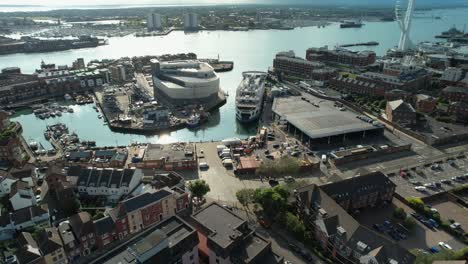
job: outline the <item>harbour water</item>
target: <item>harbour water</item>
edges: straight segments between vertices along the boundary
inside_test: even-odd
[[[201,58],[215,58],[219,55],[222,60],[232,60],[236,63],[232,72],[220,73],[222,89],[230,94],[227,103],[213,115],[209,123],[196,130],[185,129],[167,134],[148,136],[144,136],[116,133],[109,130],[97,116],[91,105],[83,106],[75,106],[75,113],[53,119],[41,120],[29,113],[20,113],[12,119],[20,122],[24,129],[23,135],[26,139],[41,142],[45,146],[50,146],[42,135],[46,125],[62,121],[83,140],[95,140],[98,146],[125,145],[134,142],[157,142],[164,143],[178,141],[207,141],[235,137],[244,138],[256,132],[256,127],[245,127],[237,123],[235,116],[234,95],[242,76],[242,71],[253,70],[265,71],[272,65],[272,61],[277,51],[294,50],[297,56],[304,57],[308,47],[332,46],[350,43],[377,41],[381,45],[369,47],[353,47],[352,50],[373,50],[380,56],[398,43],[400,32],[396,22],[366,22],[362,28],[340,29],[338,23],[323,28],[309,27],[286,31],[274,30],[238,32],[222,31],[187,33],[176,31],[167,36],[139,38],[131,36],[111,38],[108,45],[94,48],[35,54],[19,54],[0,56],[0,68],[19,65],[24,73],[32,73],[43,59],[46,63],[69,64],[77,58],[84,58],[86,62],[93,59],[112,58],[193,52]],[[445,9],[417,13],[422,17],[413,20],[411,39],[415,43],[435,40],[434,36],[454,25],[462,28],[468,21],[466,17],[467,9]],[[439,15],[442,19],[432,19]]]

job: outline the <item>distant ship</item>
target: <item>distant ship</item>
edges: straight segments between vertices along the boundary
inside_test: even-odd
[[[364,24],[359,21],[355,22],[357,21],[345,21],[340,24],[340,28],[361,28]]]
[[[248,71],[243,73],[243,78],[237,89],[236,96],[236,118],[241,122],[246,123],[256,121],[259,117],[262,111],[263,101],[265,90],[265,80],[268,73],[256,71]]]

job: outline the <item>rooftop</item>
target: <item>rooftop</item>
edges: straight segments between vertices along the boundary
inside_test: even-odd
[[[159,160],[164,159],[167,161],[190,160],[193,160],[195,157],[195,149],[193,144],[189,143],[174,143],[172,144],[149,144],[146,150],[143,160],[147,161],[150,160]]]
[[[118,247],[109,251],[109,252],[92,261],[91,264],[100,263],[118,263],[122,264],[135,263],[168,263],[173,255],[180,252],[173,253],[170,249],[181,246],[183,242],[184,246],[180,248],[183,250],[187,250],[192,248],[198,244],[198,237],[195,229],[180,218],[176,216],[173,216],[139,235],[136,239],[128,241],[122,247]],[[159,254],[161,251],[165,251],[164,254]],[[157,245],[161,248],[156,249]]]
[[[237,229],[241,226],[246,224],[246,221],[229,210],[220,205],[216,203],[212,203],[194,214],[192,217],[200,224],[212,232],[208,237],[218,245],[222,248],[226,248],[234,242],[234,238],[238,238],[242,233]]]
[[[288,97],[286,98],[275,98],[273,103],[272,110],[273,112],[296,127],[308,136],[313,139],[345,134],[349,133],[366,131],[380,129],[382,128],[380,124],[372,125],[374,124],[365,122],[357,118],[355,113],[348,111],[340,111],[329,102],[321,100],[318,108],[310,103],[303,100],[299,97]],[[319,102],[318,98],[315,103]]]

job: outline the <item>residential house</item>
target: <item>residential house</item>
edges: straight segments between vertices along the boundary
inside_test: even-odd
[[[105,196],[110,201],[118,201],[123,195],[127,195],[136,187],[140,184],[141,177],[143,175],[140,169],[115,169],[85,168],[75,168],[73,173],[79,173],[77,184],[77,188],[80,195],[97,196]]]
[[[47,228],[38,234],[35,240],[30,233],[22,232],[18,240],[21,246],[19,250],[16,255],[19,263],[33,263],[56,264],[64,264],[68,263],[68,261],[58,232],[56,228]]]
[[[416,110],[423,113],[430,113],[436,110],[437,105],[437,101],[436,98],[433,97],[428,95],[422,94],[418,94],[414,96],[415,106],[416,106]]]
[[[20,231],[27,228],[49,221],[50,216],[47,207],[43,206],[33,206],[18,210],[8,214],[4,214],[0,216],[0,241],[10,239],[15,235],[16,231]]]
[[[19,179],[14,178],[8,173],[1,171],[0,180],[0,198],[10,194],[11,190],[11,186]]]
[[[97,247],[96,240],[96,232],[95,227],[90,214],[86,212],[81,212],[72,216],[67,220],[75,239],[74,243],[80,250],[81,255],[88,255]]]
[[[204,263],[215,264],[221,263],[225,264],[248,263],[283,263],[283,258],[273,252],[271,246],[271,242],[258,234],[249,226],[248,222],[230,210],[217,203],[211,203],[192,215],[195,227],[198,230],[200,258]]]
[[[19,181],[17,181],[12,184],[11,189],[9,196],[9,199],[12,206],[14,210],[18,210],[23,208],[32,206],[37,204],[36,198],[33,189],[29,186],[27,182]]]
[[[451,102],[454,101],[463,101],[468,102],[468,87],[448,86],[442,90],[442,97],[447,100]]]
[[[96,243],[98,248],[101,248],[115,241],[119,240],[115,227],[115,224],[113,220],[110,216],[106,216],[102,218],[94,221],[94,225],[96,230]]]
[[[387,203],[388,205],[392,201],[396,186],[386,175],[381,172],[374,172],[362,176],[358,176],[346,179],[336,182],[323,185],[319,188],[338,203],[342,208],[351,213],[363,208],[373,207]]]
[[[468,122],[468,102],[462,101],[458,101],[460,102],[451,102],[447,110],[447,113],[454,116],[455,117],[457,121],[464,122]]]
[[[27,228],[43,223],[48,222],[50,217],[49,211],[46,205],[40,206],[33,206],[24,208],[17,210],[10,214],[12,223],[16,231],[20,231]]]
[[[416,112],[414,108],[408,103],[407,103],[402,100],[395,100],[397,101],[393,101],[387,102],[386,111],[387,119],[391,122],[396,123],[402,125],[410,125],[415,123],[416,121]]]
[[[106,256],[99,256],[90,262],[90,264],[111,264],[118,263],[122,264],[139,263],[145,264],[156,263],[168,263],[195,264],[199,264],[198,247],[199,240],[196,229],[177,216],[173,216],[153,226],[134,240],[125,242],[122,246],[109,249]]]
[[[109,211],[109,213],[116,225],[116,230],[120,240],[129,234],[136,233],[171,216],[181,213],[189,207],[188,193],[177,188],[170,189],[166,187],[160,190],[150,193],[150,191],[122,201],[116,207]]]
[[[322,249],[326,251],[326,255],[333,259],[333,263],[343,264],[347,263],[366,264],[386,264],[390,263],[407,264],[414,264],[415,256],[405,249],[396,243],[360,224],[354,218],[320,187],[315,185],[311,185],[298,189],[295,193],[295,204],[297,207],[299,216],[306,225],[312,232]]]

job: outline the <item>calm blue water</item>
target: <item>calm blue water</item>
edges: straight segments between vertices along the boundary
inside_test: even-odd
[[[188,34],[181,32],[174,32],[164,37],[156,37],[138,38],[131,36],[109,39],[110,45],[87,49],[38,54],[17,54],[0,57],[0,68],[11,66],[20,66],[24,72],[32,72],[38,67],[41,60],[51,63],[62,64],[69,64],[77,58],[82,56],[86,60],[128,56],[157,55],[171,53],[193,52],[202,58],[214,58],[220,55],[221,59],[235,61],[234,71],[220,74],[222,89],[234,95],[243,71],[250,70],[268,70],[277,51],[294,50],[298,56],[304,57],[307,48],[370,41],[378,41],[380,46],[355,49],[370,49],[381,55],[397,44],[400,32],[396,22],[370,22],[360,29],[341,29],[336,24],[323,28],[311,27],[285,31],[274,30],[239,32],[203,32]],[[104,126],[90,106],[78,107],[77,114],[44,121],[36,118],[32,115],[21,115],[15,118],[24,126],[24,138],[44,142],[43,133],[46,124],[55,121],[64,122],[83,139],[96,140],[98,145],[124,145],[134,141],[149,142],[197,141],[218,140],[234,136],[243,138],[255,133],[255,129],[246,129],[235,122],[234,97],[230,96],[226,105],[222,107],[209,124],[197,131],[185,129],[165,135],[147,137],[114,133]],[[468,23],[468,9],[453,9],[449,10],[437,10],[417,15],[427,17],[413,20],[412,39],[415,43],[435,40],[434,36],[454,25],[461,28]],[[431,16],[442,16],[441,20],[433,20]]]

